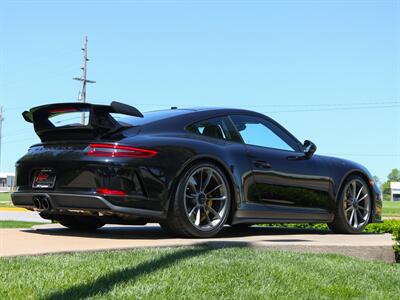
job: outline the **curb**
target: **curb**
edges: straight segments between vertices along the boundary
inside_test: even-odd
[[[24,208],[14,207],[0,207],[0,212],[4,211],[11,212],[9,211],[24,212],[32,212]]]

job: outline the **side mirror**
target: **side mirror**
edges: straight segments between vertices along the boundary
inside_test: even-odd
[[[303,146],[304,151],[304,155],[306,159],[310,159],[313,156],[317,149],[317,147],[313,142],[309,140],[305,140]]]

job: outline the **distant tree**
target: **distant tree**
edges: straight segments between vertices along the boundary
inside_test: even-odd
[[[380,185],[380,181],[379,177],[375,175],[374,177],[373,175],[373,180],[379,185]]]
[[[383,183],[381,189],[383,194],[388,195],[390,195],[391,190],[390,189],[390,181],[386,181],[388,182]]]
[[[390,182],[396,181],[399,182],[400,180],[400,170],[396,168],[394,169],[392,169],[392,170],[387,177],[388,180],[384,183],[382,185],[382,190],[383,194],[389,195],[390,193]]]
[[[388,178],[388,181],[400,181],[400,170],[396,168],[394,169],[392,169],[392,170],[389,174],[387,178]]]

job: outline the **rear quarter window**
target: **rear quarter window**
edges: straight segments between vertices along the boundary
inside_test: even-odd
[[[195,134],[202,136],[209,137],[222,140],[237,141],[237,135],[234,129],[231,124],[230,120],[226,117],[215,117],[217,118],[212,118],[197,122],[187,127],[187,130]]]

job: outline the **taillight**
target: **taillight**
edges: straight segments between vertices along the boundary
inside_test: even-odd
[[[99,194],[113,196],[126,196],[127,194],[123,191],[119,190],[115,190],[106,188],[97,188],[96,191]]]
[[[117,157],[140,158],[146,158],[151,157],[157,154],[157,151],[153,150],[146,149],[133,147],[114,144],[90,144],[88,153],[86,154],[90,156],[109,157]]]

